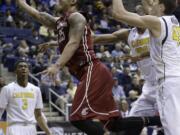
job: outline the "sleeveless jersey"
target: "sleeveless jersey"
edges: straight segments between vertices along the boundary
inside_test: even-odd
[[[10,123],[27,123],[32,124],[36,123],[34,112],[35,109],[42,109],[43,107],[42,97],[40,89],[34,85],[30,83],[25,87],[21,87],[18,83],[14,82],[11,83],[2,88],[2,90],[0,94],[0,108],[2,108],[6,109],[7,113],[7,121]]]
[[[86,24],[84,29],[84,33],[82,36],[82,38],[79,47],[76,51],[75,53],[66,65],[69,69],[70,73],[75,76],[75,77],[79,79],[82,77],[83,73],[82,67],[97,59],[95,55],[95,53],[93,47],[93,42],[92,42],[90,26],[87,24]],[[70,14],[68,14],[64,16],[59,18],[57,22],[58,41],[60,52],[61,53],[62,53],[69,40],[69,35],[70,25],[68,21]]]
[[[176,17],[174,16],[164,16],[159,18],[161,23],[161,36],[158,38],[151,37],[151,48],[150,46],[151,52],[151,57],[156,70],[156,75],[158,80],[163,79],[164,79],[167,77],[180,77],[180,28],[179,23]],[[165,40],[163,44],[163,41],[165,39],[167,40]]]

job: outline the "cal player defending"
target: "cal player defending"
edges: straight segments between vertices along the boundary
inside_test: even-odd
[[[117,20],[128,24],[134,26],[144,28],[148,28],[150,32],[150,55],[152,59],[153,63],[155,67],[156,75],[158,83],[158,108],[160,115],[162,124],[166,135],[176,135],[180,134],[180,127],[179,129],[180,121],[180,110],[179,106],[180,100],[180,95],[179,91],[180,85],[179,80],[180,82],[180,72],[178,72],[180,69],[180,29],[178,20],[175,16],[171,15],[176,7],[176,0],[155,0],[150,2],[152,3],[147,3],[147,0],[143,0],[142,3],[143,5],[146,4],[152,5],[152,15],[140,16],[137,14],[129,12],[125,9],[123,5],[122,0],[113,0],[113,10],[114,16]]]
[[[155,75],[155,70],[151,60],[149,52],[150,34],[148,29],[136,28],[137,27],[130,29],[123,29],[118,31],[111,34],[98,35],[94,35],[94,43],[104,43],[117,42],[121,40],[127,42],[130,47],[131,51],[131,55],[120,58],[124,60],[130,59],[135,62],[137,62],[138,66],[140,69],[141,74],[144,78],[145,82],[142,89],[142,93],[140,97],[138,99],[133,105],[130,111],[129,117],[130,116],[156,116],[158,112],[156,99],[157,93],[157,83]],[[126,135],[139,135],[142,129],[138,128],[136,129],[127,131]],[[136,11],[136,12],[141,15],[145,15],[141,5],[138,5]]]
[[[3,111],[6,110],[7,114],[7,123],[8,121],[7,135],[35,135],[37,134],[36,129],[36,120],[41,129],[45,131],[47,135],[51,135],[50,131],[45,121],[41,111],[43,107],[41,92],[39,88],[32,84],[28,82],[29,66],[27,62],[22,60],[23,61],[18,61],[15,66],[15,70],[17,78],[17,81],[11,83],[3,87],[1,92],[0,95],[0,118],[1,118]]]
[[[156,99],[157,95],[157,82],[155,76],[155,71],[149,53],[149,45],[150,39],[149,32],[147,29],[133,28],[131,30],[125,29],[117,31],[112,34],[96,35],[94,37],[94,42],[97,43],[103,43],[118,42],[119,40],[123,40],[127,41],[131,49],[131,55],[127,56],[121,57],[122,60],[126,60],[130,59],[135,62],[137,62],[138,66],[140,69],[141,74],[144,78],[145,82],[142,89],[142,93],[140,97],[138,99],[133,105],[130,111],[129,117],[130,116],[156,116],[158,112]],[[141,131],[141,129],[136,129],[136,131],[129,131],[128,130],[128,135],[132,135],[129,132],[132,132],[133,135],[139,135]]]
[[[130,46],[131,52],[129,56],[120,57],[123,60],[131,59],[133,62],[137,62],[139,69],[140,67],[141,76],[145,79],[145,83],[142,89],[142,94],[138,99],[138,100],[131,110],[130,112],[130,116],[152,116],[156,115],[158,111],[156,105],[157,85],[157,83],[155,75],[155,70],[151,60],[149,51],[150,41],[150,34],[148,29],[139,28],[135,27],[136,28],[128,29],[123,29],[115,32],[111,34],[104,34],[94,35],[94,44],[99,43],[97,44],[104,43],[110,43],[114,42],[123,41],[128,42],[129,48]],[[144,12],[141,5],[138,5],[136,11],[139,15],[144,15]]]

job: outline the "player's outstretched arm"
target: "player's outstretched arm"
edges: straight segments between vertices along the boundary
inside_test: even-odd
[[[39,45],[38,46],[38,52],[46,52],[48,48],[55,47],[53,46],[58,46],[58,42],[56,41],[48,41],[50,42],[43,43]]]
[[[93,34],[92,36],[94,44],[103,45],[103,44],[112,43],[116,43],[120,41],[127,41],[128,36],[129,32],[129,30],[127,29],[123,29],[119,30],[111,34]],[[58,45],[57,41],[52,41],[44,43],[43,43],[39,45],[38,46],[38,51],[41,52],[45,52],[48,48],[56,46],[58,46]]]
[[[36,120],[40,128],[45,131],[47,135],[51,135],[51,133],[45,120],[43,116],[42,115],[41,109],[35,109],[35,112],[34,112]]]
[[[141,16],[135,13],[129,12],[124,8],[122,0],[113,0],[113,15],[116,20],[121,22],[126,23],[130,25],[142,28],[148,28],[155,37],[159,37],[161,33],[161,24],[159,19],[157,18],[159,17],[149,15]]]
[[[121,40],[126,41],[127,41],[128,36],[129,32],[129,30],[127,29],[121,29],[111,34],[105,34],[93,35],[93,38],[94,44],[103,44],[107,43],[105,44],[110,43],[117,43],[119,41],[123,41]]]
[[[137,56],[131,56],[130,54],[128,55],[123,56],[118,59],[122,60],[129,60],[129,58],[132,62],[136,62],[144,59],[145,58],[151,57],[150,56],[150,52],[145,52]]]
[[[34,8],[30,6],[26,3],[26,0],[17,0],[17,3],[20,8],[24,11],[26,12],[32,17],[40,23],[50,28],[55,29],[56,23],[56,18],[47,13],[43,12],[40,12]]]

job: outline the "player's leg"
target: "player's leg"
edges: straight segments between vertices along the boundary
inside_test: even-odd
[[[158,86],[156,82],[145,81],[145,82],[142,89],[142,93],[140,97],[138,99],[133,105],[130,111],[129,116],[153,116],[157,115],[158,111],[156,99],[158,98],[156,98],[157,96],[157,92]]]
[[[130,130],[126,130],[123,135],[140,135],[144,127],[139,127],[141,128],[138,128]]]
[[[156,116],[152,117],[131,117],[114,119],[110,120],[106,126],[107,129],[114,132],[118,132],[120,131],[127,130],[143,128],[145,126],[152,126],[159,125],[157,126],[161,125],[160,117],[159,116]]]
[[[154,98],[158,95],[156,93],[157,89],[157,85],[152,85],[151,83],[145,82],[145,83],[142,90],[143,92],[136,102],[133,105],[130,111],[129,116],[131,117],[135,116],[133,117],[148,116],[156,116],[158,111],[156,102],[156,98]],[[127,130],[125,133],[125,135],[140,135],[141,131],[142,131],[143,127],[141,128],[134,129],[130,130]]]
[[[180,110],[179,106],[180,100],[180,91],[179,93],[180,85],[180,78],[176,77],[178,78],[166,78],[166,80],[161,82],[160,85],[160,89],[158,92],[158,107],[162,123],[164,131],[165,134],[170,135],[176,135],[180,134],[180,127],[179,129],[180,121]]]
[[[130,111],[129,116],[154,116],[158,114],[157,103],[156,105],[156,100],[152,101],[154,100],[149,100],[148,98],[143,95],[141,95],[138,99],[133,105]]]
[[[71,121],[71,122],[74,126],[88,135],[104,135],[105,132],[101,123],[96,122],[89,120],[83,120],[79,121]]]
[[[130,115],[128,116],[132,117],[132,116],[136,117],[140,116],[138,117],[143,116],[155,116],[157,114],[157,110],[155,106],[156,106],[155,104],[155,100],[154,102],[150,100],[149,102],[146,97],[143,95],[142,94],[139,98],[134,104],[131,110],[130,111]],[[125,135],[140,135],[141,131],[142,131],[143,127],[139,128],[138,128],[130,130],[125,131]]]
[[[81,78],[81,82],[79,83],[73,102],[72,111],[70,119],[71,119],[73,125],[82,131],[87,133],[88,134],[92,135],[97,134],[104,134],[104,132],[103,127],[99,126],[99,124],[92,121],[90,120],[94,119],[103,120],[107,120],[113,117],[119,117],[120,114],[117,108],[114,100],[112,94],[113,81],[112,76],[109,71],[105,66],[98,62],[94,62],[94,64],[90,65],[86,68],[87,70],[86,74]]]

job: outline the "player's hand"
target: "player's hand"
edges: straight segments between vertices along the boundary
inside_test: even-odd
[[[38,52],[44,52],[42,53],[46,52],[50,45],[48,44],[50,43],[44,43],[39,45],[38,46]]]
[[[55,64],[52,65],[42,72],[42,74],[46,74],[48,76],[52,79],[55,80],[56,79],[56,75],[59,71],[59,67]]]

